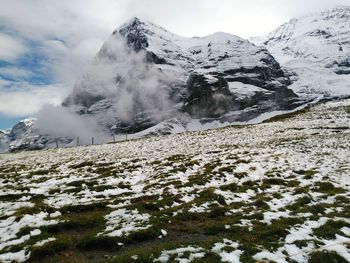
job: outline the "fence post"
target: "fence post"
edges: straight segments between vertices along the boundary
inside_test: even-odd
[[[128,134],[126,134],[126,142],[128,139]]]
[[[79,137],[77,137],[77,146],[79,146]]]
[[[94,137],[92,137],[92,145],[94,145]]]
[[[56,138],[56,148],[59,148],[58,141]]]
[[[113,141],[115,144],[115,134],[113,134]]]

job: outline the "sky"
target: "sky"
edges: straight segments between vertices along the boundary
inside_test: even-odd
[[[129,19],[135,16],[151,21],[179,35],[191,37],[196,36],[203,36],[216,32],[225,32],[234,34],[244,38],[266,35],[283,23],[294,17],[303,15],[339,5],[350,5],[350,0],[195,0],[45,0],[0,0],[0,129],[10,128],[19,120],[37,113],[45,104],[59,105],[72,88],[76,79],[84,72],[84,68],[90,63],[104,42],[116,28]]]

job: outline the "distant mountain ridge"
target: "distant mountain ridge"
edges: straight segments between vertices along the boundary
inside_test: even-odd
[[[266,47],[281,65],[285,69],[294,73],[297,76],[291,88],[298,94],[313,95],[321,94],[330,95],[350,95],[350,6],[340,6],[332,9],[292,19],[272,32],[266,37],[258,39],[254,38],[251,40]]]

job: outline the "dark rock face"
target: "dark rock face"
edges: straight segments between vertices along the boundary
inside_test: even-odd
[[[195,118],[209,117],[214,118],[220,116],[228,111],[233,108],[234,96],[229,90],[227,81],[223,78],[219,78],[211,81],[205,78],[205,76],[196,74],[191,74],[187,82],[187,87],[189,94],[185,107],[185,111]]]
[[[338,62],[335,62],[335,65],[337,65],[336,70],[335,68],[335,73],[339,75],[346,75],[350,74],[350,58],[345,58],[347,59],[344,59]]]
[[[166,59],[163,58],[156,55],[155,53],[151,52],[147,52],[146,55],[147,60],[149,63],[160,64],[165,64],[167,63]]]
[[[147,37],[143,31],[142,26],[144,23],[137,18],[135,18],[129,25],[119,30],[119,33],[124,37],[125,37],[127,45],[132,49],[138,52],[141,50],[143,50],[149,46]]]

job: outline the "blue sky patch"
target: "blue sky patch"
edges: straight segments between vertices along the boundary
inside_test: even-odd
[[[20,121],[26,118],[27,118],[27,116],[19,117],[8,117],[0,113],[0,130],[2,130],[6,129],[11,128]]]

